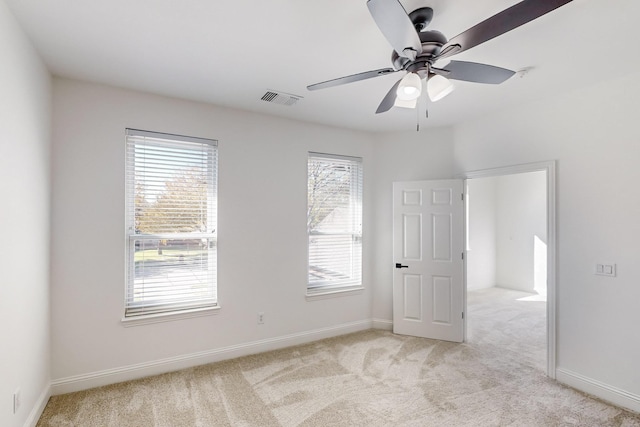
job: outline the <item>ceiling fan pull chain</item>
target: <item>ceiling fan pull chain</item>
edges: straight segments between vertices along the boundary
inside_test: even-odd
[[[417,112],[416,116],[417,122],[416,131],[419,132],[420,130],[420,111],[419,107],[420,103],[418,102],[416,106],[416,112]]]

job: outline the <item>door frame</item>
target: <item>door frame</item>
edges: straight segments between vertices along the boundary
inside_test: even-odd
[[[547,331],[547,376],[556,380],[556,361],[557,331],[556,327],[557,305],[557,289],[556,285],[557,275],[557,247],[556,224],[556,160],[540,162],[464,172],[455,177],[465,180],[464,185],[465,199],[467,195],[467,187],[466,183],[468,179],[493,177],[541,171],[546,172],[547,208],[547,313],[546,317]],[[464,271],[463,275],[464,287],[464,309],[467,313],[467,253],[465,244],[464,251]],[[467,339],[467,316],[464,318],[464,339]],[[465,239],[467,231],[464,226]],[[465,211],[465,225],[466,223],[466,209]]]

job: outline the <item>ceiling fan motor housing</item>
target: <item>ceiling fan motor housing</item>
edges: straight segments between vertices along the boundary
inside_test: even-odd
[[[414,72],[422,68],[427,67],[427,64],[432,64],[433,60],[440,52],[443,45],[447,43],[447,39],[440,31],[431,30],[418,33],[422,46],[422,52],[413,62],[408,58],[400,56],[396,51],[393,51],[391,58],[394,68],[398,70],[403,69]]]
[[[423,7],[415,10],[408,15],[416,30],[416,31],[421,32],[429,25],[433,17],[433,9],[430,7]]]

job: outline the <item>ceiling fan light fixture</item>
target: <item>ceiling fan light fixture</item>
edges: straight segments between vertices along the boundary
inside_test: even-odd
[[[422,85],[421,80],[418,74],[414,73],[408,73],[401,81],[397,89],[396,94],[398,99],[402,101],[411,101],[416,99],[420,97],[422,90]]]
[[[455,88],[452,82],[448,79],[440,75],[434,75],[428,79],[427,84],[427,92],[431,101],[435,102],[442,99],[451,93]]]
[[[414,109],[416,108],[418,99],[417,98],[412,100],[402,100],[396,97],[396,99],[394,103],[394,107],[398,107],[410,109]]]

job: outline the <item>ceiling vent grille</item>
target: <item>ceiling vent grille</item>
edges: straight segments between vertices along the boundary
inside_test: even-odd
[[[261,100],[282,105],[289,106],[295,105],[297,102],[303,98],[302,96],[294,95],[281,92],[280,93],[268,90],[261,98]]]

